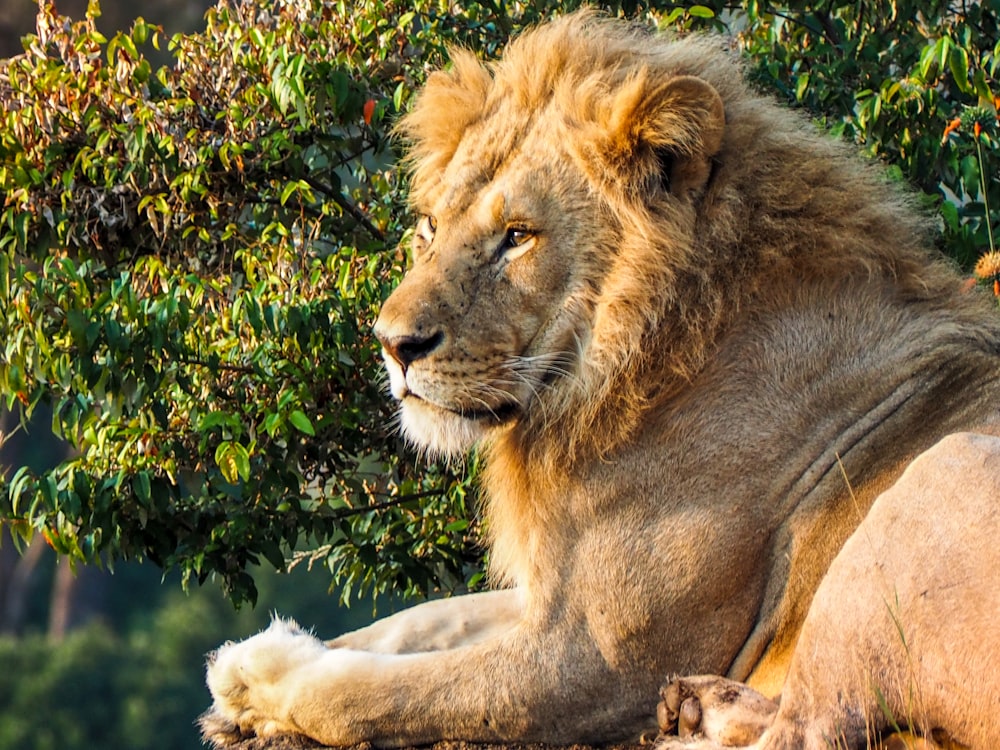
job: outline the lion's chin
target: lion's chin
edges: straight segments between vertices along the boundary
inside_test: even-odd
[[[444,458],[462,458],[472,446],[503,426],[507,420],[483,418],[481,415],[463,416],[455,412],[444,409],[414,396],[408,396],[403,399],[401,406],[401,425],[404,436],[415,445],[433,455]]]

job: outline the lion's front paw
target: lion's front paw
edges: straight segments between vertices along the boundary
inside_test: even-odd
[[[268,629],[242,642],[225,644],[209,656],[206,680],[214,700],[214,712],[235,725],[242,733],[264,737],[299,733],[289,717],[288,698],[290,694],[289,676],[296,670],[321,658],[327,649],[322,642],[304,631],[294,621],[275,618]]]
[[[658,723],[665,738],[675,737],[686,740],[698,739],[697,747],[746,747],[755,742],[771,723],[777,710],[777,704],[742,684],[716,676],[698,676],[673,679],[660,690],[661,701],[657,708]],[[660,746],[665,748],[677,745],[666,738]]]

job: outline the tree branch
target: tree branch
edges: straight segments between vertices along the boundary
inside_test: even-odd
[[[303,179],[314,189],[327,195],[340,206],[342,210],[353,218],[370,234],[379,241],[385,242],[385,234],[371,222],[364,212],[355,205],[339,191],[313,177],[307,176]]]
[[[445,490],[429,490],[429,491],[392,497],[391,499],[378,503],[352,508],[351,507],[338,510],[333,514],[332,519],[339,520],[349,517],[372,511],[379,511],[430,497],[440,497],[447,493]]]

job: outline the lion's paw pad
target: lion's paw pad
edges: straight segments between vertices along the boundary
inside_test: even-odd
[[[683,738],[691,737],[699,734],[701,730],[702,710],[701,703],[694,689],[683,680],[675,678],[660,689],[661,700],[657,707],[657,718],[660,730],[665,735],[676,735]]]
[[[700,746],[744,747],[753,744],[770,725],[777,710],[777,704],[744,685],[724,678],[712,676],[674,678],[660,690],[661,700],[657,708],[658,722],[663,736],[675,736],[682,739],[703,738],[705,744]]]

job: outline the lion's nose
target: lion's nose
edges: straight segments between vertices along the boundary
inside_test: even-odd
[[[393,336],[376,331],[376,334],[385,351],[402,366],[405,371],[412,363],[429,355],[444,342],[444,334],[440,331],[436,331],[428,335],[414,334]]]

